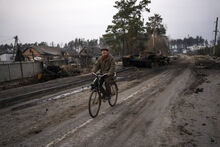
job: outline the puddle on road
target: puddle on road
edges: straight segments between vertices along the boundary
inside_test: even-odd
[[[66,93],[59,95],[58,95],[54,97],[55,96],[45,99],[47,100],[43,100],[43,102],[48,101],[54,100],[61,99],[68,96],[78,93],[85,91],[91,88],[91,86],[87,86],[83,87],[79,89],[75,90],[71,92]],[[119,81],[124,79],[124,77],[116,77],[116,81]]]
[[[116,77],[116,81],[119,81],[124,79],[124,77]]]
[[[49,98],[45,100],[42,101],[48,101],[60,99],[74,94],[82,92],[86,90],[90,89],[90,86],[85,86],[87,87],[83,87],[81,88],[68,93],[66,93],[53,97]]]
[[[18,106],[11,109],[13,111],[21,110],[29,107],[32,107],[39,104],[49,101],[61,99],[66,97],[72,95],[85,91],[91,88],[90,86],[84,86],[86,87],[82,87],[71,92],[66,93],[54,96],[44,99],[40,99],[33,102],[27,103],[23,105]]]

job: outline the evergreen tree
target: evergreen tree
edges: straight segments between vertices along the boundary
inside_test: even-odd
[[[103,35],[103,39],[107,41],[105,42],[112,47],[117,50],[118,48],[122,53],[123,54],[127,54],[134,53],[138,45],[137,43],[138,43],[139,36],[143,36],[139,34],[141,34],[145,33],[144,24],[144,22],[142,16],[143,11],[149,12],[150,11],[147,7],[150,2],[150,0],[141,0],[138,4],[137,0],[118,0],[117,2],[116,0],[114,7],[119,10],[118,11],[113,17],[112,25],[109,25],[106,30],[107,34]]]
[[[146,23],[146,28],[148,33],[151,34],[155,33],[157,35],[164,35],[166,34],[166,30],[163,24],[162,25],[162,20],[163,20],[161,16],[158,14],[154,14],[154,16],[150,17],[149,18],[149,22]]]

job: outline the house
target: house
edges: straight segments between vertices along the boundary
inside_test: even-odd
[[[90,48],[83,48],[79,53],[80,56],[86,56],[93,57],[100,56],[101,55],[101,51],[100,48],[96,47],[92,47]]]
[[[82,67],[86,67],[91,66],[91,64],[97,57],[101,55],[101,53],[100,48],[96,47],[92,47],[94,48],[83,48],[79,53],[79,55],[80,63]],[[95,58],[94,60],[92,59]]]
[[[0,54],[0,61],[14,61],[14,56],[15,58],[14,54],[10,53],[4,53]]]
[[[33,46],[26,48],[23,52],[23,54],[25,58],[25,60],[30,60],[28,61],[32,60],[47,61],[51,60],[62,59],[63,55],[63,53],[61,48],[54,47],[42,46]]]
[[[101,55],[101,53],[100,48],[96,47],[90,48],[85,47],[83,48],[78,52],[74,49],[66,49],[64,53],[65,60],[69,63],[68,64],[84,67],[88,67],[88,66],[92,65],[96,58]],[[94,57],[94,61],[93,59]]]

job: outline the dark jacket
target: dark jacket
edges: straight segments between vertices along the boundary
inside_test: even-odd
[[[98,58],[98,59],[95,64],[92,70],[94,72],[98,72],[96,71],[100,70],[100,73],[105,74],[105,73],[109,73],[109,74],[113,75],[113,74],[115,71],[115,61],[113,57],[109,54],[106,60],[103,59],[102,56]]]

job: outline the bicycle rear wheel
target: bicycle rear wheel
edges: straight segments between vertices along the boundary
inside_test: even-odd
[[[108,100],[109,104],[111,107],[115,106],[116,102],[117,104],[118,94],[118,88],[116,83],[112,83],[114,84],[111,84],[111,99]]]
[[[101,104],[101,100],[100,95],[98,92],[93,90],[90,95],[89,100],[89,113],[92,118],[94,118],[98,115],[100,108]]]

